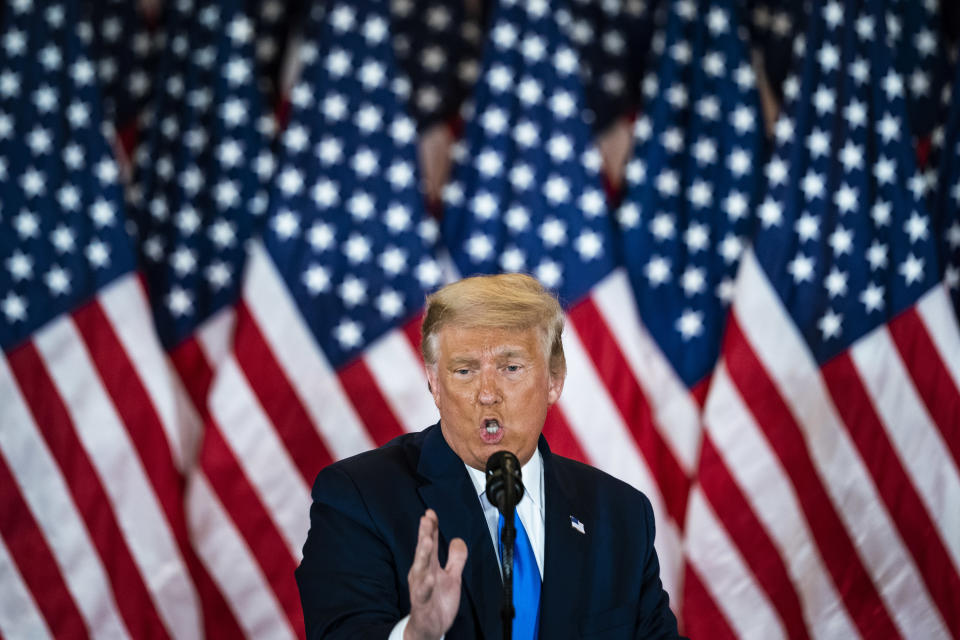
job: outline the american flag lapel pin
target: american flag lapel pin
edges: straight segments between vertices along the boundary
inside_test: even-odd
[[[578,520],[574,515],[570,515],[570,519],[571,527],[580,533],[585,535],[585,528],[583,523]]]

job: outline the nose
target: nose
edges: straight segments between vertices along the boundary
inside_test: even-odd
[[[485,369],[481,371],[479,378],[479,384],[477,392],[477,400],[480,405],[490,405],[498,403],[501,399],[501,395],[494,372]]]

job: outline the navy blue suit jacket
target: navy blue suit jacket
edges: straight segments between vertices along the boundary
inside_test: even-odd
[[[500,609],[502,588],[498,562],[475,488],[463,463],[446,443],[438,424],[418,433],[403,435],[383,447],[332,464],[319,473],[314,486],[310,529],[297,575],[308,638],[386,638],[394,625],[409,612],[408,574],[416,546],[419,518],[429,506],[438,513],[440,533],[440,562],[444,565],[449,541],[460,536],[470,551],[463,573],[461,604],[446,640],[501,637]],[[597,469],[551,453],[542,435],[538,444],[543,457],[545,485],[545,554],[539,637],[544,640],[571,638],[677,638],[677,625],[660,581],[658,560],[654,548],[654,522],[650,503],[642,493]],[[571,514],[584,525],[585,534],[571,527]]]

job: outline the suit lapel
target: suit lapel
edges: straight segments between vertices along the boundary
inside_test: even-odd
[[[544,638],[566,637],[575,632],[577,608],[570,599],[577,597],[577,586],[583,578],[589,541],[590,525],[588,506],[580,503],[570,479],[562,477],[545,441],[541,436],[540,448],[544,464],[545,492],[545,552],[543,585],[541,593],[540,629],[539,637]],[[571,515],[586,523],[586,533],[581,533],[571,525]]]
[[[499,637],[501,629],[499,613],[502,588],[498,561],[493,548],[485,518],[473,484],[462,462],[450,448],[437,424],[425,436],[418,465],[418,472],[425,482],[418,488],[421,499],[438,514],[440,531],[440,560],[444,563],[450,540],[460,536],[468,546],[468,559],[463,572],[462,583],[486,638]]]

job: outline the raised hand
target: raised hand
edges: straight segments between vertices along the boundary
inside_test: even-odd
[[[446,567],[441,567],[438,560],[439,532],[438,517],[431,508],[420,519],[417,545],[413,562],[408,577],[411,605],[410,618],[404,633],[404,640],[437,640],[451,627],[459,607],[461,590],[461,574],[467,558],[467,549],[463,540],[457,537],[450,543]]]

